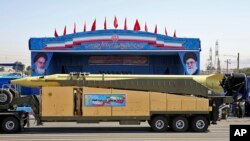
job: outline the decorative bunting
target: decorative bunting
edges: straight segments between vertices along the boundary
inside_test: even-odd
[[[127,30],[127,19],[125,18],[124,26],[124,30]]]
[[[165,28],[165,35],[168,36],[166,26]]]
[[[157,23],[155,27],[154,33],[157,34]]]
[[[55,28],[54,35],[56,37],[58,37],[58,34]]]
[[[138,19],[136,19],[134,26],[134,30],[136,31],[140,31],[141,30],[140,25]],[[96,19],[95,19],[92,25],[91,30],[91,31],[95,31],[96,29]],[[118,21],[115,15],[114,20],[114,26],[116,30],[118,26]],[[124,30],[127,30],[127,19],[125,16],[124,26]],[[104,30],[107,30],[107,21],[105,16],[104,26]],[[63,35],[66,35],[67,34],[66,25],[65,25],[63,33]],[[146,21],[145,24],[145,32],[148,32],[148,27]],[[84,27],[83,31],[86,32],[86,21],[84,21]],[[73,33],[76,33],[76,23],[74,23],[74,26]],[[58,34],[56,29],[55,28],[54,35],[56,37],[58,37]],[[174,30],[173,38],[174,36],[174,38],[178,37],[176,35],[176,30]],[[154,33],[157,34],[157,25],[156,23]],[[165,27],[165,35],[168,36],[168,31],[167,33],[166,25]]]
[[[66,26],[65,24],[63,35],[66,35]]]
[[[146,22],[145,25],[145,32],[148,32],[148,28]]]
[[[76,33],[76,24],[74,22],[74,28],[73,33]]]
[[[116,17],[115,15],[114,22],[114,24],[115,30],[118,26],[118,22]]]
[[[84,22],[84,32],[86,32],[86,22]]]
[[[134,26],[134,30],[136,31],[139,31],[140,30],[140,26],[138,21],[137,18]]]
[[[176,31],[175,29],[173,37],[176,38]]]
[[[104,27],[105,31],[107,28],[106,18],[105,16]]]
[[[91,31],[95,31],[96,29],[96,19],[95,19],[92,25],[91,30]]]

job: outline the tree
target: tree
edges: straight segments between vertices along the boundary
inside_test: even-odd
[[[245,73],[246,75],[250,75],[250,68],[242,68],[244,69],[240,69],[241,74],[242,73]]]
[[[23,72],[25,68],[25,65],[21,62],[16,61],[15,63],[16,65],[12,67],[14,70],[21,72]]]
[[[4,67],[0,67],[0,72],[3,72],[4,71]]]
[[[25,72],[24,71],[25,75],[31,75],[31,66],[27,66]]]

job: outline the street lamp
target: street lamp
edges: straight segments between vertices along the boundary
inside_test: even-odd
[[[228,72],[228,65],[231,64],[231,60],[229,59],[228,59],[225,61],[227,65],[227,74]]]
[[[224,56],[233,57],[237,58],[237,72],[239,72],[239,54],[238,52],[237,56],[233,55],[222,55]],[[227,62],[227,73],[228,71],[228,64],[231,64],[230,59],[228,59],[224,62]],[[228,63],[228,61],[229,61],[229,62]]]

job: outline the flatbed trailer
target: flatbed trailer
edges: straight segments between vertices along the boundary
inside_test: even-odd
[[[169,128],[177,132],[183,132],[192,130],[196,132],[202,132],[206,131],[209,125],[218,120],[218,107],[223,103],[231,103],[232,96],[220,96],[216,93],[218,88],[214,86],[215,83],[206,82],[208,78],[215,82],[214,76],[202,77],[200,80],[198,76],[193,77],[179,76],[166,76],[120,75],[99,75],[83,74],[56,75],[25,78],[12,81],[12,83],[25,86],[29,85],[42,87],[39,101],[35,96],[24,96],[26,97],[15,96],[10,104],[4,105],[0,105],[0,113],[5,114],[1,121],[4,131],[10,133],[16,132],[23,128],[28,121],[27,112],[14,111],[17,104],[29,104],[33,110],[34,116],[39,126],[44,122],[68,122],[87,123],[110,122],[118,122],[122,125],[133,124],[139,124],[147,120],[153,131],[160,132],[166,131]],[[9,121],[13,128],[4,129],[9,126],[6,121],[15,119],[19,122]],[[11,109],[16,115],[24,114],[25,116],[14,117],[10,113]],[[184,87],[187,89],[182,89]]]
[[[211,122],[212,109],[209,105],[208,99],[194,97],[151,92],[145,92],[129,90],[95,88],[88,87],[42,87],[42,94],[40,103],[36,100],[35,96],[26,96],[13,99],[13,102],[7,106],[0,106],[0,109],[9,109],[0,111],[1,122],[3,131],[7,133],[14,133],[20,131],[29,121],[29,116],[27,112],[23,111],[9,110],[16,105],[21,104],[29,104],[34,112],[35,120],[37,121],[37,125],[42,125],[43,122],[67,122],[88,123],[111,122],[118,122],[122,125],[138,125],[142,122],[148,121],[153,131],[162,132],[171,126],[172,129],[177,132],[183,132],[192,129],[197,132],[202,132],[206,131]],[[125,102],[120,106],[116,105],[111,106],[103,105],[87,105],[86,97],[92,97],[92,102],[98,102],[97,96],[100,97],[109,97],[110,101],[116,101],[116,103],[121,103],[119,99],[115,100],[116,97],[124,96],[127,102]],[[78,91],[74,93],[75,90],[83,90],[82,92]],[[98,104],[100,103],[93,103]]]

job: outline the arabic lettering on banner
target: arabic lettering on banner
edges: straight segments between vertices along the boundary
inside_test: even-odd
[[[87,106],[97,107],[98,106],[126,106],[126,98],[125,94],[85,94],[84,97],[84,105]]]
[[[85,48],[85,49],[90,50],[140,50],[144,49],[145,43],[127,43],[111,42],[95,42],[97,43],[92,43],[84,44]]]

